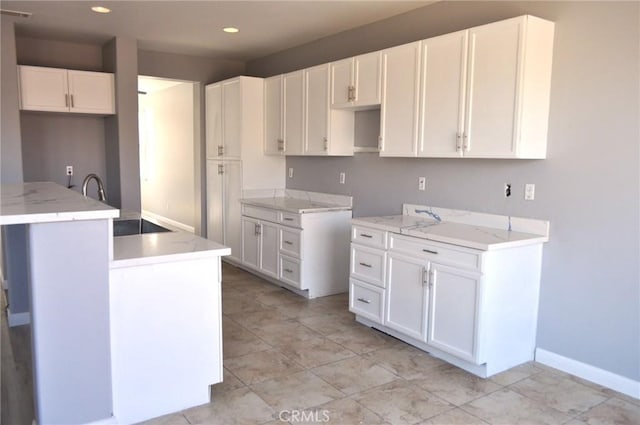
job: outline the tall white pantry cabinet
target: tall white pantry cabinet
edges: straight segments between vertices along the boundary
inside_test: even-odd
[[[241,206],[239,201],[247,190],[261,190],[285,187],[285,157],[265,156],[263,152],[264,128],[264,111],[263,107],[264,79],[242,76],[207,85],[205,89],[206,115],[207,197],[207,238],[231,248],[231,256],[225,258],[240,264],[241,258]]]

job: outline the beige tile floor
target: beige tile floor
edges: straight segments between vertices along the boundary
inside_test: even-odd
[[[571,425],[640,424],[640,401],[536,363],[527,364],[488,379],[480,379],[393,338],[357,323],[349,312],[347,293],[309,301],[225,263],[223,271],[224,382],[212,388],[213,402],[145,423],[149,425],[172,424],[301,424],[305,423],[352,424],[566,424]]]
[[[312,300],[307,300],[234,267],[225,264],[223,270],[223,294],[224,382],[212,387],[212,403],[148,421],[146,425],[213,424],[393,424],[489,424],[504,425],[537,424],[597,425],[604,424],[640,425],[640,401],[536,363],[529,363],[488,379],[481,379],[441,361],[400,341],[357,323],[348,311],[348,298],[346,294]],[[2,424],[30,423],[33,416],[28,375],[28,326],[7,329],[3,319],[2,374]]]

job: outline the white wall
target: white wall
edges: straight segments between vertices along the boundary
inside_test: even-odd
[[[140,141],[142,210],[192,228],[194,227],[195,210],[194,137],[194,83],[181,83],[169,88],[139,96],[140,112]]]

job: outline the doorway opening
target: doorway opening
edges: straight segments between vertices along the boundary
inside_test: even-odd
[[[199,83],[195,82],[144,76],[138,76],[138,83],[141,211],[143,218],[165,227],[195,233],[197,226],[196,220],[197,214],[196,173],[199,168],[196,161],[196,147],[200,139]]]

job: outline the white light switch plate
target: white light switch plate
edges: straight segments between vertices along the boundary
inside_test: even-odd
[[[535,184],[525,184],[525,188],[524,199],[527,200],[534,200],[535,196]]]

